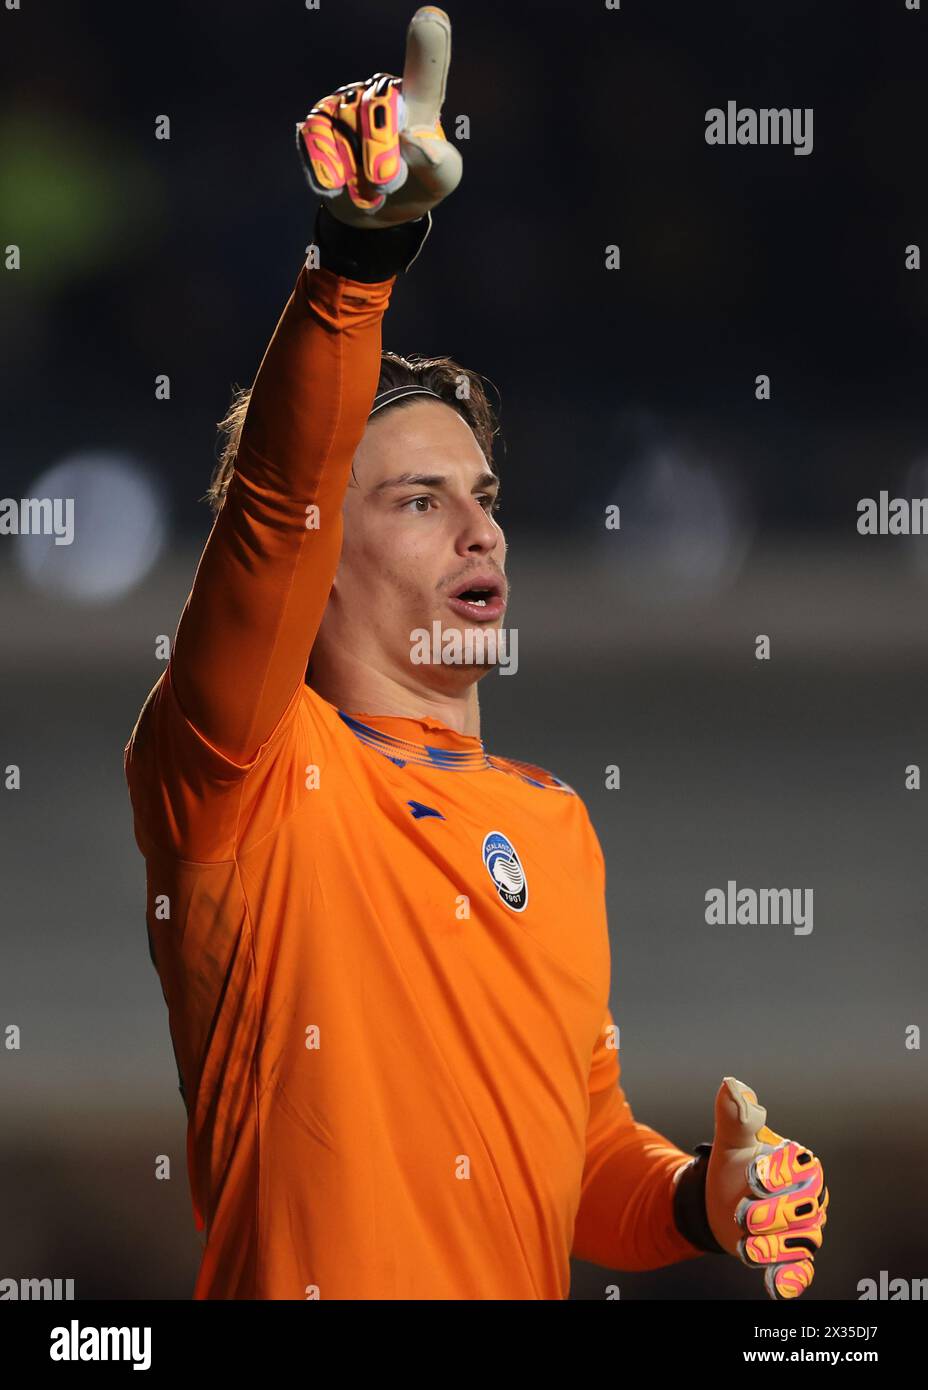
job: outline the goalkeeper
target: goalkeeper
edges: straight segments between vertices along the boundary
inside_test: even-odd
[[[424,6],[410,23],[403,79],[383,73],[325,96],[297,128],[301,160],[320,201],[313,243],[250,389],[235,404],[211,494],[217,511],[165,670],[146,701],[125,752],[137,841],[146,861],[148,944],[163,987],[187,1120],[187,1157],[194,1213],[205,1244],[194,1296],[201,1299],[560,1299],[568,1296],[570,1253],[611,1269],[641,1270],[724,1250],[762,1273],[770,1296],[791,1299],[809,1286],[828,1205],[820,1163],[809,1150],[770,1131],[753,1091],[727,1077],[717,1093],[714,1138],[689,1155],[634,1117],[622,1088],[610,1004],[610,963],[603,855],[581,798],[550,772],[490,753],[480,736],[477,684],[500,654],[485,642],[477,659],[417,660],[412,635],[436,630],[460,639],[504,632],[507,586],[491,413],[479,376],[447,358],[405,359],[381,350],[381,323],[395,285],[423,250],[433,211],[459,184],[462,163],[439,123],[451,47],[445,12]]]

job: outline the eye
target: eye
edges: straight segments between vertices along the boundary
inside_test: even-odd
[[[479,495],[479,499],[484,509],[491,513],[498,511],[500,504],[498,494],[485,493]]]
[[[431,508],[431,504],[434,499],[427,495],[423,495],[409,499],[400,505],[400,510],[411,509],[415,511],[419,514],[426,514]],[[427,504],[420,508],[419,504]]]

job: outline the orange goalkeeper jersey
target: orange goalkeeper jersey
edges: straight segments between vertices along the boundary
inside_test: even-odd
[[[304,683],[307,661],[339,560],[342,498],[378,383],[382,319],[396,277],[369,285],[304,265],[258,371],[228,495],[206,545],[166,669],[146,701],[125,753],[138,844],[147,862],[147,923],[188,1113],[187,1162],[197,1224],[207,1237],[194,1297],[284,1299],[559,1299],[568,1295],[570,1253],[611,1268],[646,1269],[700,1255],[672,1222],[672,1174],[691,1157],[633,1117],[622,1090],[608,1001],[610,968],[602,853],[581,798],[548,772],[487,754],[482,742],[435,721],[338,710]]]

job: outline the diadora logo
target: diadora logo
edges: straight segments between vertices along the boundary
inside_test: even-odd
[[[514,911],[520,912],[525,909],[528,893],[526,877],[517,852],[506,836],[495,830],[485,837],[482,850],[484,863],[502,901]]]
[[[442,819],[446,819],[441,812],[429,806],[414,800],[408,800],[406,804],[410,809],[413,817],[417,819],[431,817]]]

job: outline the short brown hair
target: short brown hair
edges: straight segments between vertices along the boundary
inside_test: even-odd
[[[381,355],[381,367],[377,393],[402,385],[412,384],[426,386],[457,412],[471,428],[492,472],[497,473],[493,453],[494,438],[499,432],[497,417],[484,388],[484,378],[446,356],[426,357],[417,354],[407,358],[385,350]],[[221,451],[206,496],[215,515],[220,510],[230,483],[251,394],[251,388],[238,388],[234,393],[229,409],[218,425]],[[402,398],[383,407],[383,411],[400,408],[419,399],[414,395]]]

